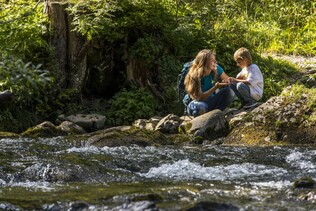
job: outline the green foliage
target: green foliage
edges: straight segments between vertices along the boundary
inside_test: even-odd
[[[51,49],[50,48],[46,40],[47,28],[48,20],[47,16],[43,14],[43,4],[36,5],[36,1],[23,0],[15,1],[9,0],[1,3],[0,14],[0,52],[15,56],[25,61],[32,61],[36,63],[40,63],[47,58]]]
[[[156,102],[154,98],[147,90],[143,89],[133,89],[129,91],[125,89],[119,92],[113,97],[110,110],[108,111],[106,115],[108,119],[109,124],[114,125],[121,125],[130,124],[134,121],[139,118],[151,118],[155,114],[156,108]]]
[[[246,1],[238,0],[230,1],[229,3],[223,0],[221,5],[219,4],[221,18],[218,22],[216,31],[220,33],[227,28],[229,33],[232,30],[239,29],[239,33],[235,34],[248,43],[257,51],[261,51],[288,54],[295,54],[316,55],[316,44],[315,40],[316,36],[315,32],[316,28],[316,17],[315,15],[316,3],[312,1],[303,1],[299,0],[287,1],[282,0],[266,1]]]
[[[16,106],[22,108],[33,108],[37,104],[42,104],[47,103],[48,96],[45,95],[45,93],[51,86],[53,82],[53,78],[49,71],[41,69],[41,65],[35,65],[30,62],[25,64],[22,60],[11,57],[6,57],[1,59],[0,66],[0,76],[1,80],[0,87],[2,90],[9,89],[14,93]]]
[[[43,3],[36,1],[19,0],[17,1],[8,0],[6,1],[1,1],[0,10],[0,91],[7,89],[11,90],[13,94],[13,98],[8,102],[1,104],[3,108],[0,113],[1,119],[0,130],[10,130],[16,132],[20,132],[33,124],[41,118],[45,118],[45,114],[46,110],[49,106],[49,99],[54,83],[53,75],[41,64],[50,63],[50,56],[51,48],[47,41],[47,32],[48,20],[47,15],[43,15]]]
[[[304,98],[308,96],[306,106],[314,111],[316,103],[316,89],[314,88],[307,88],[305,85],[301,84],[295,84],[289,88],[287,91],[282,93],[282,97],[283,95],[286,99],[288,103],[290,103],[297,102],[299,99]]]
[[[288,62],[280,60],[276,60],[269,56],[265,58],[259,57],[258,55],[254,55],[254,62],[258,64],[259,67],[262,72],[264,79],[264,95],[262,101],[265,101],[270,98],[270,97],[279,95],[283,89],[292,83],[296,80],[294,77],[297,72],[297,71],[293,65],[292,65]]]
[[[75,30],[85,35],[88,39],[97,38],[101,38],[110,41],[115,41],[124,39],[132,46],[126,46],[127,48],[131,47],[138,42],[138,39],[143,39],[149,37],[156,39],[152,44],[158,44],[166,51],[171,50],[167,53],[172,53],[180,52],[186,47],[186,51],[191,48],[194,53],[207,43],[211,30],[209,30],[211,27],[208,23],[213,16],[209,14],[211,6],[202,10],[197,11],[186,4],[178,4],[174,1],[146,0],[139,0],[107,1],[103,0],[99,1],[94,1],[90,0],[83,3],[80,2],[69,8],[69,12],[74,18],[73,25]],[[192,12],[200,17],[191,16]],[[206,34],[203,32],[210,31]]]
[[[178,90],[176,89],[177,79],[179,72],[182,68],[183,64],[177,59],[175,57],[166,55],[166,56],[160,58],[157,62],[160,68],[160,70],[162,74],[159,75],[159,81],[161,81],[166,85],[161,88],[163,91],[165,97],[165,101],[163,103],[159,103],[158,106],[158,110],[163,111],[165,112],[163,113],[171,113],[182,114],[183,112],[183,108],[182,99],[179,99]]]
[[[0,56],[0,90],[10,90],[13,94],[13,100],[6,104],[5,109],[1,109],[1,117],[8,126],[10,121],[12,129],[17,130],[26,129],[22,126],[30,125],[29,123],[36,119],[36,115],[40,113],[38,108],[48,104],[50,90],[54,83],[53,77],[49,71],[41,69],[41,65],[35,65],[30,62],[25,63],[21,60],[14,57],[8,57]],[[26,115],[31,113],[33,117]]]
[[[37,115],[34,114],[34,113],[24,109],[15,109],[6,105],[1,105],[0,118],[0,131],[8,131],[17,133],[21,132],[30,127],[33,126],[34,122],[36,122],[39,120]]]
[[[139,60],[144,61],[145,64],[149,67],[151,67],[153,65],[152,61],[155,61],[159,56],[163,50],[163,43],[159,42],[160,41],[151,36],[147,36],[149,37],[139,38],[136,42],[129,50],[131,52],[130,55],[132,58],[136,58]]]

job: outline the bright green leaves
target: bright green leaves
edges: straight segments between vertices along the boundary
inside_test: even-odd
[[[51,48],[47,42],[48,34],[48,19],[47,15],[43,13],[44,6],[43,1],[15,0],[1,1],[0,18],[0,91],[7,89],[11,90],[13,94],[13,99],[4,108],[1,112],[2,120],[6,120],[3,125],[0,125],[0,129],[6,129],[7,126],[12,130],[18,130],[31,123],[31,119],[35,119],[40,110],[39,107],[44,107],[48,103],[48,99],[54,80],[51,73],[43,68],[41,64],[52,61],[49,58]],[[23,117],[30,116],[27,118]]]
[[[44,39],[47,32],[46,26],[48,21],[47,16],[42,13],[43,9],[43,3],[36,4],[36,2],[34,1],[18,0],[20,1],[7,1],[1,4],[0,17],[0,52],[4,52],[9,55],[13,55],[18,57],[22,59],[27,59],[35,61],[40,59],[41,55],[49,51],[48,45],[45,39]]]
[[[13,92],[15,97],[14,101],[16,106],[20,106],[22,108],[29,108],[36,105],[38,103],[46,103],[45,96],[46,93],[52,85],[53,79],[50,73],[46,70],[42,70],[40,65],[35,66],[30,62],[25,64],[22,60],[11,57],[5,57],[1,58],[0,67],[0,80],[1,78],[0,89],[2,90],[9,89]]]
[[[79,32],[90,40],[97,37],[103,37],[110,41],[123,38],[124,34],[120,30],[119,24],[115,19],[115,13],[120,13],[121,9],[119,5],[118,6],[116,1],[100,1],[88,0],[90,1],[80,2],[71,7],[67,8],[69,12],[73,18],[72,24],[74,28],[74,30]]]

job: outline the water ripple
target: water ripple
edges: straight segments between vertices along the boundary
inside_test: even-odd
[[[259,176],[261,179],[270,181],[272,177],[273,178],[280,177],[288,173],[286,170],[281,168],[271,166],[261,165],[250,163],[235,164],[226,166],[222,165],[207,167],[202,166],[197,163],[193,163],[188,160],[181,160],[170,164],[164,164],[158,167],[151,168],[148,173],[146,173],[141,175],[147,178],[161,178],[168,179],[185,180],[194,179],[213,180],[217,180],[221,181],[226,180],[245,180],[258,179]]]
[[[316,152],[315,150],[311,151],[305,151],[301,152],[296,149],[294,150],[292,150],[289,155],[286,156],[286,162],[291,166],[299,169],[306,173],[316,173],[316,165],[314,160],[312,159],[315,159]]]

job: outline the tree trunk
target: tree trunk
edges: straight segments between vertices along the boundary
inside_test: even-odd
[[[90,42],[86,41],[86,39],[78,33],[74,32],[72,26],[71,27],[72,18],[70,15],[68,18],[69,27],[68,34],[68,52],[69,72],[70,76],[69,81],[69,87],[73,88],[77,90],[80,90],[80,93],[82,93],[88,74],[87,62],[87,58],[88,50],[90,46]]]
[[[50,39],[50,43],[54,48],[54,58],[55,56],[57,66],[56,71],[57,80],[59,84],[59,87],[63,88],[67,86],[67,80],[68,58],[67,46],[68,38],[68,26],[67,15],[64,8],[67,8],[68,4],[61,4],[58,2],[49,2],[48,9],[45,9],[48,14],[50,21],[50,32],[51,36]]]
[[[90,42],[86,42],[86,41],[81,35],[77,33],[72,31],[72,25],[71,27],[72,18],[65,9],[70,5],[67,3],[49,1],[48,5],[49,9],[48,14],[50,21],[50,29],[51,33],[50,44],[54,47],[55,57],[57,65],[57,78],[60,88],[72,88],[79,91],[80,96],[87,77],[87,52]]]

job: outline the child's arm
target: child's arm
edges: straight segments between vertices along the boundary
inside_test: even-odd
[[[246,74],[248,73],[244,71],[244,68],[242,71],[237,74],[236,78],[230,77],[229,81],[232,82],[240,82],[244,83],[248,85],[250,85],[249,81],[248,83],[248,77],[246,77],[250,75]]]
[[[246,80],[247,78],[247,77],[243,75],[240,75],[235,78],[237,79]]]
[[[240,76],[237,78],[230,77],[229,80],[231,82],[240,82],[244,83],[248,85],[250,85],[250,84],[245,76],[240,77],[242,76]]]

